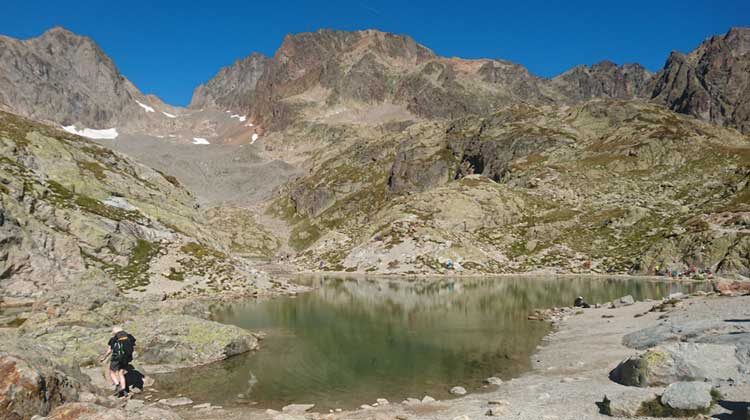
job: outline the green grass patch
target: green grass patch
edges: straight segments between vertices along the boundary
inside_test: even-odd
[[[202,259],[211,257],[212,258],[226,259],[226,254],[211,248],[202,245],[196,242],[191,242],[186,244],[181,247],[181,251],[192,256],[196,258]]]
[[[88,172],[92,174],[98,180],[102,181],[106,179],[105,168],[97,162],[85,161],[87,162],[76,162],[79,168]]]
[[[110,264],[104,270],[110,272],[119,288],[124,290],[143,287],[149,284],[149,280],[148,271],[152,260],[161,250],[160,244],[138,239],[136,246],[132,249],[126,266],[121,266]]]
[[[98,200],[85,195],[77,194],[59,183],[51,180],[47,182],[47,191],[44,198],[53,205],[64,208],[77,208],[89,213],[117,221],[122,221],[127,220],[139,223],[143,222],[145,218],[138,210],[127,210],[107,205]]]
[[[83,195],[77,195],[74,202],[81,209],[90,213],[98,215],[112,220],[119,221],[127,220],[135,222],[141,222],[144,218],[140,212],[136,210],[127,210],[107,205],[96,199]]]

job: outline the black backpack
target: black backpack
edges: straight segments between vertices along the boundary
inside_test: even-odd
[[[116,333],[114,343],[112,347],[112,360],[115,361],[128,362],[132,361],[132,356],[134,348],[135,339],[124,331]]]

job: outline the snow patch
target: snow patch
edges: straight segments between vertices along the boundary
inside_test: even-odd
[[[61,127],[66,131],[73,134],[92,139],[113,139],[117,138],[119,134],[116,128],[104,129],[94,129],[84,128],[81,130],[76,129],[75,125]]]
[[[208,139],[203,138],[194,137],[193,140],[192,144],[201,145],[207,145],[211,143],[207,140]]]
[[[162,114],[169,118],[173,118],[171,119],[177,118],[177,116],[166,112],[162,111]]]
[[[150,112],[155,112],[154,108],[148,105],[144,104],[137,100],[136,99],[137,104],[145,110],[145,112],[149,113]]]
[[[242,116],[238,114],[233,114],[229,117],[232,118],[234,118],[239,120],[241,122],[245,122],[247,118],[247,116]]]
[[[249,144],[254,144],[256,142],[259,137],[260,136],[256,133],[253,133],[251,139],[251,143]]]

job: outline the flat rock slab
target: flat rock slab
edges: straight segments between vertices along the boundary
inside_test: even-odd
[[[614,417],[631,418],[638,417],[638,412],[644,402],[652,401],[658,397],[654,391],[632,388],[616,395],[607,396],[608,402],[607,407],[599,407],[604,413]]]
[[[282,408],[282,413],[293,414],[301,414],[306,412],[312,409],[316,404],[290,404]]]
[[[184,406],[193,404],[192,400],[186,397],[177,397],[175,398],[163,399],[159,400],[159,403],[172,407]]]
[[[709,408],[712,403],[711,391],[713,387],[710,383],[693,381],[695,382],[679,382],[671,384],[666,388],[661,398],[662,404],[676,409],[689,410],[701,410]]]
[[[144,406],[144,402],[141,400],[131,399],[126,403],[125,407],[125,411],[136,411],[142,409]]]

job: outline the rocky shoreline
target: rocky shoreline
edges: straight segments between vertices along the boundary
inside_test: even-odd
[[[147,387],[144,393],[129,400],[119,400],[102,396],[101,391],[85,387],[82,379],[77,392],[66,396],[65,391],[74,383],[68,378],[91,377],[99,370],[91,368],[81,376],[62,377],[55,394],[65,397],[64,404],[51,410],[48,419],[158,419],[231,419],[250,418],[281,420],[348,419],[475,419],[487,417],[533,419],[573,419],[626,418],[643,414],[641,404],[655,401],[668,385],[685,379],[677,371],[669,381],[620,384],[612,379],[626,382],[628,375],[614,376],[618,364],[631,365],[665,348],[674,356],[686,349],[670,349],[688,341],[692,352],[710,351],[702,356],[709,361],[714,354],[722,368],[714,371],[725,373],[732,370],[732,359],[723,356],[735,354],[742,359],[736,359],[735,377],[707,378],[722,395],[722,402],[711,405],[711,411],[728,415],[734,411],[737,416],[746,406],[750,389],[747,362],[750,357],[750,327],[741,321],[750,319],[750,296],[727,297],[715,292],[701,292],[692,296],[674,296],[661,302],[617,302],[596,308],[564,308],[542,311],[536,317],[555,323],[555,331],[546,337],[533,358],[533,371],[506,382],[494,380],[483,391],[452,400],[434,401],[430,396],[415,396],[398,403],[379,400],[362,406],[359,410],[324,413],[316,413],[313,405],[296,404],[279,411],[236,407],[223,407],[195,403],[181,396],[156,400]],[[250,346],[257,345],[257,336],[236,332]],[[652,366],[651,370],[664,377],[668,369]],[[210,361],[213,352],[206,350],[204,360]],[[5,351],[3,359],[8,366],[9,355]],[[605,416],[608,409],[615,417]],[[681,364],[673,359],[670,366]],[[606,410],[601,404],[610,401]],[[160,324],[171,324],[161,319]]]
[[[690,372],[674,367],[686,362],[673,359],[664,366],[655,365],[651,368],[655,372],[672,370],[671,381],[701,380],[714,384],[723,398],[708,411],[724,418],[745,418],[750,390],[747,359],[750,349],[750,329],[740,321],[749,315],[750,296],[725,297],[717,293],[699,293],[693,296],[674,296],[661,302],[615,303],[587,309],[571,308],[545,311],[547,319],[558,325],[555,331],[545,338],[537,353],[533,357],[533,370],[521,377],[487,386],[485,391],[446,401],[433,401],[431,397],[410,398],[399,404],[379,401],[355,411],[327,413],[300,412],[301,406],[293,406],[281,412],[270,410],[252,412],[253,418],[298,420],[307,419],[438,419],[461,420],[491,417],[521,419],[591,419],[647,417],[642,408],[642,403],[651,403],[665,393],[666,383],[627,387],[610,379],[617,367],[647,353],[634,349],[636,337],[649,337],[651,352],[659,352],[662,348],[685,347],[702,357],[717,356],[712,366],[721,365],[734,369],[733,377],[714,377],[711,368]],[[222,418],[243,419],[243,410],[222,410]],[[207,413],[187,410],[179,414],[188,419],[206,418]],[[606,410],[601,403],[606,400],[611,402]],[[677,356],[683,355],[680,349],[672,353]],[[303,407],[313,411],[315,407]]]

